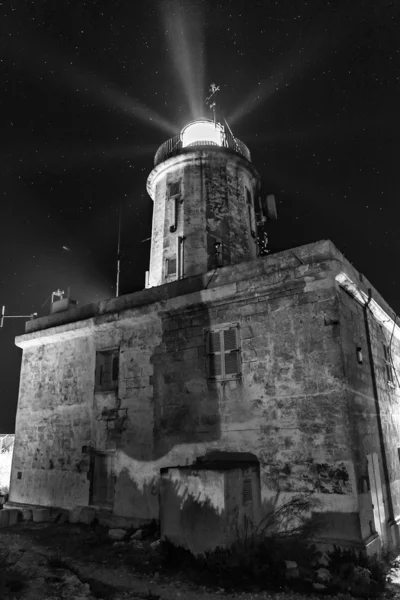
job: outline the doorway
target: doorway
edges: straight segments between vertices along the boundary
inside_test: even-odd
[[[115,483],[116,479],[114,467],[115,459],[115,453],[95,452],[92,459],[91,472],[90,505],[98,506],[110,509],[113,507],[114,501]]]

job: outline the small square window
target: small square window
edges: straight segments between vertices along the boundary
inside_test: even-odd
[[[109,391],[118,389],[119,365],[119,349],[113,349],[115,350],[100,351],[96,353],[96,380],[95,387],[96,391]]]
[[[227,379],[237,379],[240,375],[240,352],[237,326],[232,326],[223,329],[211,330],[207,331],[207,369],[209,378],[226,380]]]
[[[179,180],[175,182],[170,182],[168,185],[168,194],[169,198],[176,196],[178,196],[180,193],[180,182]]]
[[[177,263],[177,262],[176,258],[168,258],[170,259],[166,259],[166,274],[167,276],[176,275]]]

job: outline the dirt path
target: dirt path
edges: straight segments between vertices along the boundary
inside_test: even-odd
[[[210,590],[200,585],[191,584],[179,578],[154,571],[145,573],[139,572],[131,565],[124,564],[118,549],[110,543],[92,541],[90,529],[67,525],[60,527],[50,524],[20,524],[12,528],[0,530],[0,555],[8,551],[8,563],[25,574],[26,588],[4,597],[0,594],[0,600],[82,600],[184,600],[210,600],[216,598],[223,598],[227,600],[302,600],[332,598],[332,596],[304,595],[286,591],[281,593],[260,592],[228,593],[221,589]],[[400,600],[400,584],[392,585],[387,596],[395,600]],[[86,551],[84,545],[89,543],[94,544]],[[341,600],[351,597],[342,595]]]

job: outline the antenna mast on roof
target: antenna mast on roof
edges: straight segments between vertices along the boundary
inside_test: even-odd
[[[121,242],[121,220],[122,206],[122,202],[119,209],[118,234],[117,251],[117,266],[116,287],[116,297],[120,296],[119,295],[120,279],[120,272],[121,254],[120,250]]]
[[[32,313],[29,315],[6,315],[5,312],[5,307],[3,304],[2,308],[0,322],[0,328],[4,327],[3,326],[4,320],[6,318],[27,318],[34,319],[37,315],[37,313]]]
[[[205,102],[213,112],[214,120],[214,124],[216,124],[216,102],[214,96],[220,89],[221,88],[214,83],[212,83],[209,90],[210,94],[206,99]]]

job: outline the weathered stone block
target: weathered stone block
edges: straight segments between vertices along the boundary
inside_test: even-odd
[[[50,521],[51,519],[51,513],[50,508],[41,508],[39,509],[33,509],[32,513],[33,515],[33,521],[36,522],[43,522]]]
[[[9,525],[9,511],[4,509],[2,510],[0,510],[0,528],[8,527]]]
[[[70,511],[69,514],[69,523],[74,524],[78,523],[79,521],[81,509],[81,507],[76,507]]]
[[[9,526],[12,526],[17,524],[18,522],[19,512],[21,512],[17,509],[13,508],[9,508],[7,509],[6,509],[9,514]]]
[[[81,507],[81,509],[79,517],[79,522],[86,524],[90,524],[94,521],[96,513],[95,509],[92,507]]]
[[[23,509],[22,512],[22,520],[25,521],[31,521],[33,517],[32,513],[32,509]]]

